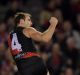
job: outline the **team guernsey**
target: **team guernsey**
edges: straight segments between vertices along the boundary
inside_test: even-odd
[[[12,55],[15,61],[19,71],[20,75],[46,75],[47,74],[47,70],[45,65],[42,59],[40,59],[42,58],[38,56],[40,56],[37,52],[37,51],[34,46],[33,42],[31,38],[27,38],[23,33],[23,29],[25,28],[21,27],[17,27],[17,28],[13,30],[10,34],[9,38],[8,42],[9,40],[9,47],[10,45]]]
[[[33,55],[36,55],[37,52],[35,47],[34,46],[33,42],[31,38],[27,38],[23,33],[23,31],[24,27],[18,27],[16,28],[10,33],[9,44],[10,42],[11,52],[15,59],[20,59],[24,56],[27,54],[25,53],[29,54],[33,53]]]

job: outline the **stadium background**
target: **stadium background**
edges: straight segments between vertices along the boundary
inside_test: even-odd
[[[34,27],[38,30],[42,32],[48,28],[49,24],[49,20],[51,16],[58,18],[59,22],[52,39],[47,43],[41,43],[35,42],[35,47],[36,47],[39,52],[40,50],[43,59],[50,73],[50,75],[80,75],[80,0],[0,0],[0,75],[19,75],[17,68],[15,64],[10,55],[9,50],[7,43],[7,38],[9,33],[13,28],[15,24],[14,23],[14,19],[13,17],[15,13],[24,11],[30,13],[32,15],[33,27]]]

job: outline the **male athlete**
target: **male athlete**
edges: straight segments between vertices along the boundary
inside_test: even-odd
[[[52,17],[51,18],[49,22],[50,22],[50,26],[49,27],[46,31],[42,33],[38,31],[32,27],[30,26],[32,26],[32,22],[30,18],[31,15],[27,13],[24,13],[20,12],[22,13],[17,13],[15,16],[15,21],[14,19],[16,27],[10,34],[9,43],[11,50],[12,55],[15,61],[19,71],[21,75],[45,75],[47,74],[47,70],[46,67],[41,58],[40,55],[35,48],[32,40],[34,40],[40,42],[45,42],[45,43],[49,41],[51,39],[54,32],[56,26],[58,22],[58,20],[56,18]]]

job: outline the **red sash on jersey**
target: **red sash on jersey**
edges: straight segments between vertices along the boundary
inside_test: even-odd
[[[8,38],[8,43],[11,50],[11,54],[14,56],[21,55],[22,54],[22,56],[19,58],[28,58],[33,56],[37,56],[40,57],[40,54],[35,52],[36,53],[32,52],[27,52],[23,55],[24,54],[20,52],[22,52],[22,51],[15,49],[16,50],[12,50],[11,45],[11,43],[10,34]]]
[[[26,54],[21,57],[22,58],[27,58],[31,57],[36,56],[40,57],[40,54],[39,53],[27,52]]]

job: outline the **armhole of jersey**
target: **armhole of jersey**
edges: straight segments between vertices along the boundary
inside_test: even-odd
[[[26,33],[25,35],[24,30],[23,28],[22,32],[23,34],[26,38],[30,38],[30,36]],[[26,36],[26,34],[27,34],[27,35]]]

